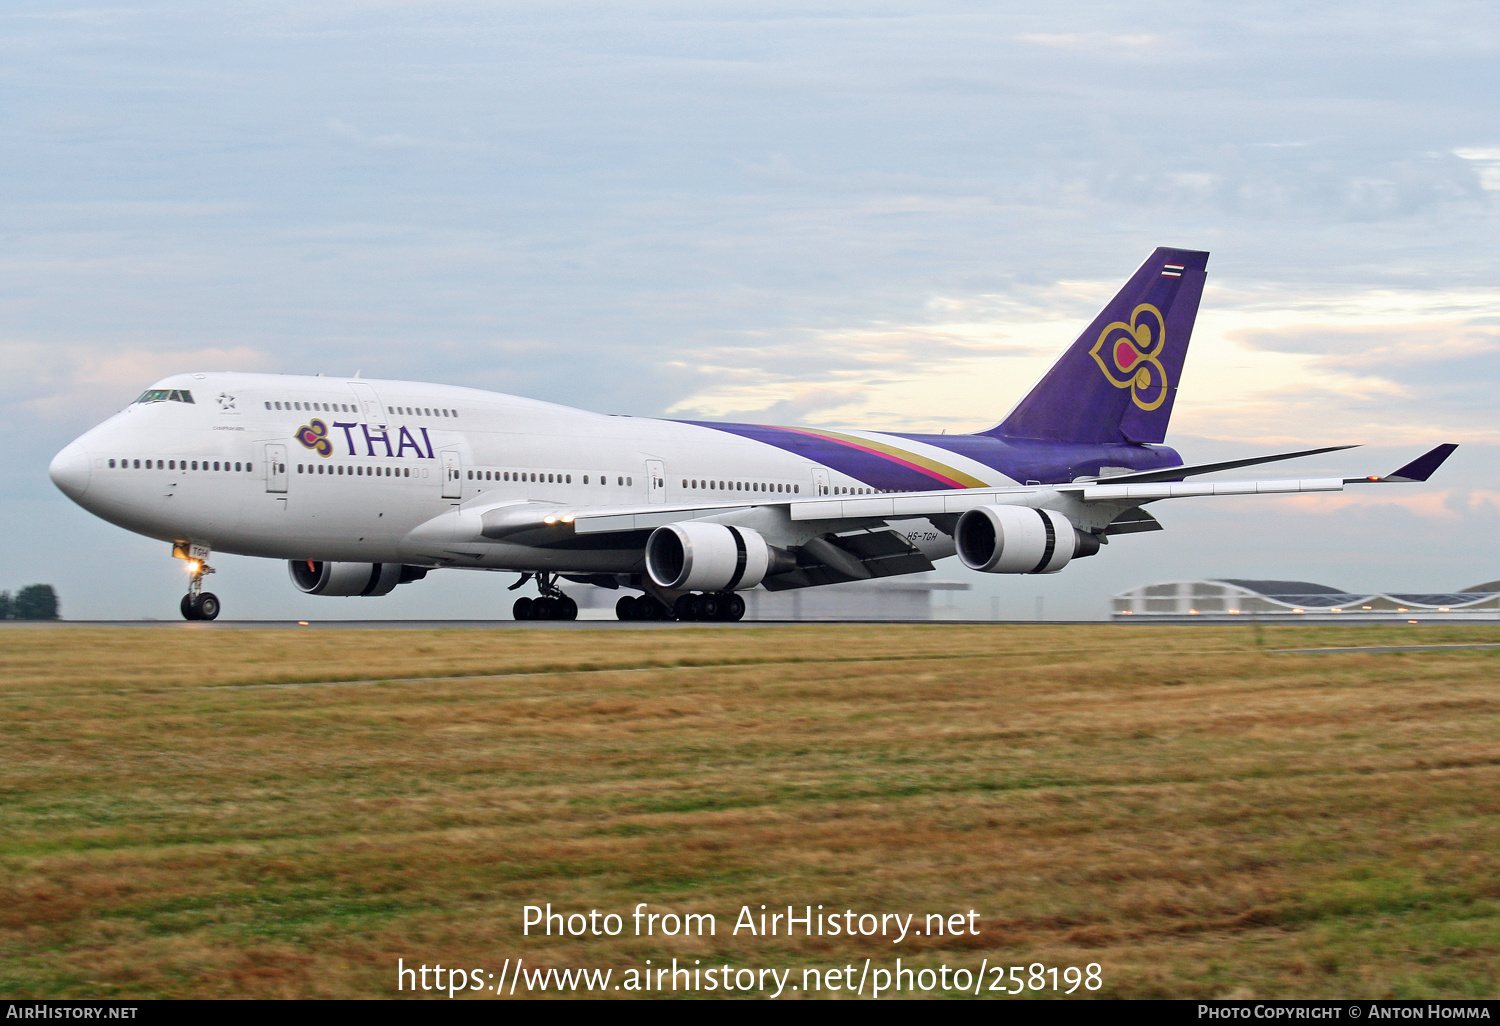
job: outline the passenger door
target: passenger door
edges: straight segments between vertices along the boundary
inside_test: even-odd
[[[645,462],[648,487],[648,501],[654,503],[665,502],[666,497],[664,461],[648,460]]]
[[[366,382],[360,381],[349,381],[349,386],[358,399],[363,413],[363,418],[367,423],[378,426],[383,426],[387,424],[389,419],[385,410],[372,386]]]
[[[287,456],[286,446],[279,444],[266,444],[265,449],[266,477],[266,492],[271,493],[286,493],[288,489]]]
[[[461,474],[461,463],[459,453],[453,450],[442,450],[439,455],[441,459],[443,480],[442,496],[446,498],[461,498],[462,493]]]
[[[829,471],[825,469],[817,469],[812,472],[813,476],[814,488],[815,494],[820,496],[829,494],[830,484],[830,478]]]

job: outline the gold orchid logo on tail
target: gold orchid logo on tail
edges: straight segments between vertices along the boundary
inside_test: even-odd
[[[1134,404],[1145,411],[1155,410],[1163,404],[1169,387],[1164,368],[1159,359],[1165,343],[1164,319],[1157,308],[1149,304],[1141,304],[1133,310],[1130,322],[1116,321],[1106,326],[1090,352],[1108,380],[1117,388],[1129,388]]]

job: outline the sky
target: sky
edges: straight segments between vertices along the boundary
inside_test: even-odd
[[[17,1],[0,10],[0,402],[0,588],[53,583],[67,618],[174,618],[185,575],[165,546],[102,523],[68,501],[45,476],[52,454],[164,375],[198,369],[345,374],[469,384],[605,412],[893,430],[975,431],[996,423],[1156,245],[1210,250],[1209,276],[1168,440],[1192,463],[1325,443],[1366,447],[1296,465],[1304,475],[1385,473],[1439,441],[1462,445],[1432,483],[1316,497],[1189,500],[1152,506],[1166,531],[1126,537],[1054,577],[990,578],[945,561],[940,576],[971,583],[967,609],[1006,616],[1104,617],[1109,593],[1155,581],[1216,576],[1315,580],[1353,590],[1442,591],[1500,578],[1500,423],[1495,419],[1500,350],[1500,7],[1477,3],[694,3],[152,3],[76,5]],[[280,563],[221,555],[211,584],[231,618],[506,616],[508,576],[448,571],[374,601],[299,596]]]

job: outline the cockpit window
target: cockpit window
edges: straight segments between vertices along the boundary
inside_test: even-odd
[[[168,401],[181,402],[189,404],[194,404],[190,390],[164,389],[153,389],[143,392],[136,402],[145,403]]]

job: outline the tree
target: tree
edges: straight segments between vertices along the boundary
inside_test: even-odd
[[[23,588],[18,591],[12,603],[12,615],[19,620],[58,620],[58,599],[51,585],[44,584],[35,584]]]
[[[10,619],[13,612],[11,594],[7,591],[0,591],[0,620]]]

